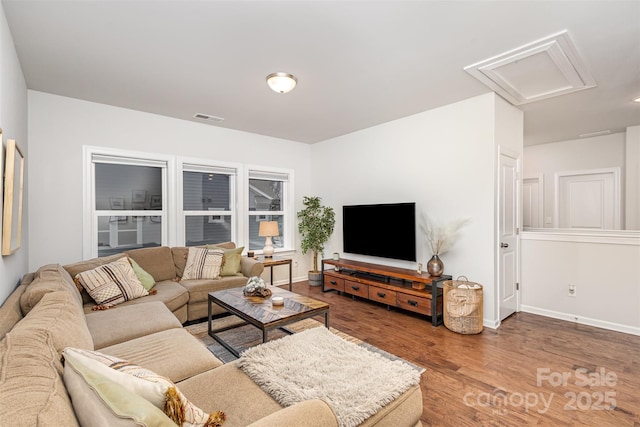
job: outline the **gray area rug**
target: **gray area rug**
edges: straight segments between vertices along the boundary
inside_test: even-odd
[[[368,349],[343,339],[323,328],[314,328],[245,350],[238,361],[238,366],[257,384],[283,406],[290,406],[296,403],[312,399],[320,399],[328,403],[334,411],[341,427],[357,426],[420,381],[420,373],[400,359],[392,360]]]

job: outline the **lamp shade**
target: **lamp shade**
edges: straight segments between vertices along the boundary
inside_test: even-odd
[[[288,73],[278,72],[268,75],[266,79],[269,86],[273,91],[280,93],[285,93],[289,92],[294,89],[297,83],[296,77]]]
[[[259,236],[264,237],[278,236],[279,234],[278,225],[278,221],[261,221],[259,228]]]

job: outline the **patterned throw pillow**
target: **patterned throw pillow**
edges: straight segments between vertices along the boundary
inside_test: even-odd
[[[180,426],[189,427],[217,427],[222,425],[226,419],[225,412],[217,411],[210,414],[206,413],[191,403],[177,388],[170,380],[153,372],[127,361],[95,351],[67,348],[63,352],[64,360],[70,360],[75,367],[79,365],[119,384],[128,390],[142,397],[160,409],[174,422]]]
[[[182,279],[217,279],[220,277],[220,273],[223,261],[224,250],[220,249],[215,249],[195,247],[189,247],[187,260]]]
[[[127,257],[123,257],[111,263],[77,274],[74,280],[83,287],[101,308],[108,308],[129,300],[148,295],[148,291],[144,288],[135,273]]]

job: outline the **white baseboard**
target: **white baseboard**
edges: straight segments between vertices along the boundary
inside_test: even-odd
[[[627,325],[610,322],[591,318],[583,317],[567,313],[559,312],[526,305],[520,305],[520,311],[540,315],[570,322],[592,326],[614,331],[640,336],[640,327],[636,327]]]
[[[500,321],[483,318],[483,326],[492,329],[498,329],[501,323]]]

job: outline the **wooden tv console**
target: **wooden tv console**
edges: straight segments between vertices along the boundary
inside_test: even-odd
[[[432,277],[427,274],[422,274],[412,270],[345,259],[326,259],[322,260],[323,284],[323,293],[333,290],[385,304],[389,307],[396,307],[425,315],[431,317],[432,325],[437,326],[443,323],[442,315],[443,311],[442,284],[443,280],[450,280],[451,276]],[[325,265],[330,265],[334,268],[325,270]]]

